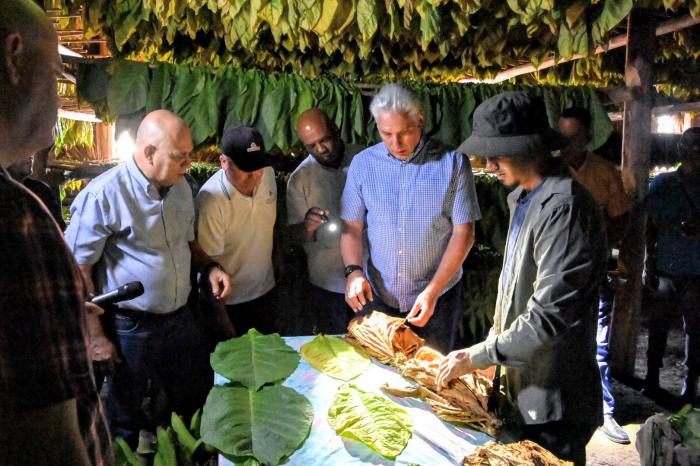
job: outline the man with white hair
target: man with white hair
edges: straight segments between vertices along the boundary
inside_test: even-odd
[[[446,353],[454,347],[461,310],[461,290],[462,264],[474,242],[474,223],[480,216],[469,159],[422,134],[425,117],[418,96],[400,84],[390,84],[383,87],[372,101],[370,108],[383,141],[357,154],[350,167],[341,202],[341,217],[345,223],[341,241],[341,253],[345,265],[346,287],[346,302],[356,312],[363,310],[378,310],[394,315],[405,316],[432,347]],[[366,270],[362,267],[363,249],[362,233],[366,225],[368,238],[369,256]]]

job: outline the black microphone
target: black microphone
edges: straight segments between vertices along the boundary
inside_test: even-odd
[[[99,306],[109,305],[124,301],[133,299],[140,296],[144,293],[144,287],[140,281],[133,281],[105,293],[96,296],[90,301]]]

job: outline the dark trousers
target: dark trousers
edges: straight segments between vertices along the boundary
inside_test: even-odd
[[[434,312],[427,324],[423,327],[410,326],[418,335],[425,339],[427,345],[445,354],[453,350],[455,346],[459,323],[462,312],[461,291],[463,286],[459,281],[456,285],[439,297],[436,303]],[[400,313],[398,309],[387,306],[375,294],[373,302],[369,302],[362,308],[362,313],[376,310],[394,316],[405,318],[407,313]]]
[[[659,280],[670,280],[663,288],[667,292],[648,297],[647,302],[650,307],[649,330],[649,341],[647,355],[648,370],[657,371],[663,366],[663,357],[665,352],[668,333],[671,325],[678,316],[682,315],[684,323],[685,339],[685,363],[688,376],[696,378],[700,375],[700,276],[660,276]]]
[[[262,296],[246,302],[232,305],[226,305],[226,310],[238,336],[244,335],[252,328],[263,334],[278,333],[278,326],[276,321],[277,311],[277,293],[275,288],[274,288]]]
[[[521,426],[521,431],[518,440],[527,439],[535,442],[550,451],[561,459],[574,462],[574,466],[585,466],[586,462],[586,447],[597,427],[593,426],[578,424],[562,421],[549,422],[549,423]]]
[[[312,328],[309,330],[311,334],[342,334],[347,332],[347,327],[350,320],[354,317],[354,313],[345,301],[345,297],[343,293],[336,293],[308,284],[305,303],[306,311],[305,315],[311,318]]]
[[[169,314],[160,315],[134,311],[114,314],[115,340],[122,362],[115,365],[114,374],[107,377],[106,409],[113,437],[123,437],[132,446],[136,445],[140,429],[155,430],[156,425],[169,425],[172,411],[188,419],[202,406],[213,383],[213,375],[200,333],[195,323],[190,309],[186,306]]]

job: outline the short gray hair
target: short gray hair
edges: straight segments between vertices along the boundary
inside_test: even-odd
[[[377,120],[380,113],[403,113],[416,122],[423,113],[422,104],[419,98],[413,91],[401,84],[394,83],[383,86],[371,101],[370,110],[375,120]]]

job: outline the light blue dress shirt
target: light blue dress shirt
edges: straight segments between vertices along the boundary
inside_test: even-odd
[[[194,240],[194,205],[190,188],[184,178],[172,186],[163,198],[132,160],[113,168],[93,180],[78,194],[71,207],[71,221],[65,233],[68,244],[79,264],[93,264],[96,293],[105,292],[131,281],[142,281],[145,291],[141,297],[118,304],[122,308],[162,314],[172,312],[185,305],[191,288],[190,281],[191,256],[189,242]]]
[[[374,289],[385,304],[405,312],[410,310],[415,300],[434,276],[452,234],[453,225],[470,223],[479,219],[480,215],[470,163],[464,155],[455,151],[449,151],[438,140],[422,141],[412,156],[403,161],[392,156],[384,143],[377,144],[357,154],[350,167],[341,202],[341,216],[344,221],[366,222],[369,246],[368,277]],[[462,273],[461,267],[441,292],[447,292],[461,279]]]

